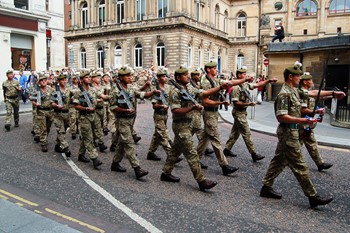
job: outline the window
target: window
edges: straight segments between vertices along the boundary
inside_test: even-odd
[[[99,26],[103,26],[105,21],[105,1],[103,0],[101,0],[98,7],[98,20]]]
[[[311,0],[304,0],[299,3],[297,7],[297,16],[309,16],[316,15],[317,9],[315,2]]]
[[[198,48],[198,68],[202,67],[201,66],[202,60],[202,51],[200,45]]]
[[[158,0],[158,16],[159,18],[163,18],[166,17],[166,14],[168,10],[168,0]]]
[[[190,67],[188,68],[192,67],[192,48],[191,44],[188,44],[188,56],[187,67]]]
[[[196,19],[197,21],[201,21],[201,15],[200,11],[201,9],[200,0],[196,0]]]
[[[244,55],[240,54],[239,54],[237,58],[237,69],[239,69],[243,67],[244,65]]]
[[[330,5],[329,12],[330,14],[345,13],[350,13],[350,0],[333,0]]]
[[[135,47],[135,52],[134,50],[135,56],[134,67],[137,68],[142,68],[142,48],[141,44],[137,44]]]
[[[211,58],[211,52],[209,48],[207,50],[207,62],[210,62]]]
[[[163,67],[165,66],[165,46],[163,42],[161,42],[157,44],[157,62],[158,66]]]
[[[219,28],[220,24],[219,26],[220,14],[220,9],[218,5],[216,5],[215,10],[215,28],[218,29],[219,29]]]
[[[121,46],[117,45],[114,50],[114,66],[115,68],[119,68],[122,67],[122,50]]]
[[[146,8],[145,3],[146,5],[145,0],[136,0],[136,12],[137,20],[139,21],[143,20],[143,18],[145,14],[145,6]]]
[[[46,11],[49,11],[49,0],[47,0],[45,1]]]
[[[86,68],[86,52],[85,48],[82,48],[80,52],[80,67],[82,68]]]
[[[104,68],[104,52],[102,47],[99,47],[97,50],[97,60],[96,58],[97,63],[97,65],[96,63],[97,68]]]
[[[82,24],[82,28],[86,28],[87,27],[88,19],[88,7],[86,2],[82,7],[82,11],[81,15],[82,19],[81,26]]]
[[[223,24],[223,31],[226,32],[227,32],[228,17],[228,13],[226,10],[225,12]]]
[[[245,36],[246,34],[246,15],[242,13],[240,14],[239,15],[237,21],[238,25],[237,26],[237,36]]]
[[[116,4],[117,4],[116,7],[117,7],[116,12],[116,19],[117,23],[122,23],[124,18],[124,0],[118,0]]]
[[[24,10],[28,10],[28,0],[14,0],[14,2],[15,8],[24,9]]]

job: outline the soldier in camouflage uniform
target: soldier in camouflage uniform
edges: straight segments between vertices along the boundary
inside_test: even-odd
[[[48,151],[47,145],[48,143],[47,138],[53,121],[52,104],[51,95],[54,90],[47,83],[47,78],[44,74],[40,74],[39,77],[39,88],[35,93],[38,99],[38,92],[40,92],[41,98],[41,104],[36,100],[32,100],[32,104],[36,106],[37,111],[36,118],[36,123],[38,127],[39,131],[39,136],[40,142],[42,149],[43,153]]]
[[[169,94],[172,88],[170,85],[166,84],[167,80],[166,74],[166,70],[160,68],[157,72],[158,85],[163,93],[164,100],[162,100],[161,96],[153,96],[151,101],[153,106],[154,112],[153,118],[154,120],[155,130],[152,137],[151,143],[149,147],[149,151],[147,155],[147,160],[161,161],[161,158],[155,154],[155,152],[160,144],[163,148],[167,155],[171,152],[171,140],[168,133],[167,124],[168,117],[169,99]]]
[[[188,69],[183,67],[180,67],[175,70],[175,81],[181,86],[181,90],[173,88],[170,93],[170,106],[173,116],[173,121],[172,128],[175,136],[172,151],[167,157],[166,163],[163,168],[163,172],[160,179],[163,181],[172,182],[179,182],[181,179],[171,174],[175,166],[177,158],[183,153],[189,165],[195,179],[198,183],[200,190],[203,191],[210,189],[216,186],[217,182],[206,179],[200,165],[200,161],[193,139],[194,129],[192,123],[192,111],[202,111],[203,106],[185,97],[184,93],[186,92],[197,98],[203,99],[203,103],[208,104],[213,104],[213,101],[209,100],[208,97],[209,96],[220,91],[222,87],[218,85],[214,88],[209,89],[205,91],[197,88],[193,88],[189,85],[190,81]]]
[[[244,83],[233,87],[231,94],[231,98],[234,106],[232,112],[234,122],[229,139],[226,143],[224,151],[225,156],[237,157],[230,151],[233,146],[241,134],[243,138],[248,150],[251,155],[254,162],[261,160],[266,157],[256,153],[256,149],[252,140],[250,129],[247,119],[247,112],[246,110],[248,106],[255,106],[256,102],[251,102],[249,96],[250,94],[248,90],[252,90],[260,86],[264,86],[270,82],[275,82],[278,80],[275,78],[257,83]],[[241,68],[236,71],[236,75],[238,79],[246,79],[247,77],[245,68]]]
[[[136,156],[133,139],[132,136],[133,124],[136,113],[136,108],[137,98],[141,99],[151,97],[155,93],[160,93],[159,91],[147,92],[141,92],[129,85],[133,83],[133,78],[131,75],[131,70],[126,67],[121,67],[119,71],[120,87],[122,89],[114,88],[110,96],[111,111],[115,114],[116,122],[116,126],[117,146],[116,153],[113,159],[111,166],[111,171],[122,172],[126,172],[126,169],[120,165],[120,163],[124,156],[128,159],[131,165],[134,170],[136,178],[139,179],[144,176],[148,175],[148,171],[141,169],[140,164]]]
[[[66,131],[69,125],[70,118],[69,117],[69,110],[71,102],[72,93],[70,88],[67,85],[67,79],[66,75],[62,74],[57,77],[58,84],[55,91],[52,92],[52,98],[53,100],[52,105],[54,109],[54,119],[53,121],[57,131],[57,136],[55,148],[55,151],[60,153],[64,152],[67,157],[71,157],[71,153],[69,149],[69,145],[66,139]]]
[[[112,114],[110,110],[109,101],[107,100],[105,100],[103,106],[104,104],[103,111],[104,109],[103,126],[103,131],[104,135],[108,135],[109,129],[108,130],[108,126],[110,123]],[[107,97],[111,93],[112,85],[112,81],[110,77],[109,73],[104,73],[102,80],[103,80],[104,93]]]
[[[312,125],[315,120],[308,118],[301,118],[300,107],[301,109],[301,102],[297,88],[294,88],[299,84],[301,72],[300,67],[301,63],[297,63],[293,66],[287,67],[284,71],[284,78],[285,82],[280,92],[277,96],[275,102],[275,115],[280,123],[277,129],[278,142],[274,158],[271,161],[266,174],[263,180],[263,186],[260,192],[260,196],[270,198],[279,199],[283,198],[281,194],[272,188],[274,181],[284,169],[286,166],[290,167],[294,175],[300,183],[304,193],[309,199],[311,208],[314,208],[319,205],[324,205],[329,203],[334,199],[330,198],[325,198],[318,196],[315,188],[311,180],[308,168],[301,152],[301,146],[299,140],[298,124]],[[333,92],[333,97],[341,98],[346,95],[342,92]],[[320,96],[327,96],[332,95],[332,91],[322,91]],[[317,96],[317,92],[308,91],[309,96]]]
[[[200,156],[204,154],[210,140],[219,164],[222,169],[223,175],[228,175],[237,172],[238,168],[231,166],[229,166],[226,158],[223,152],[221,145],[220,135],[218,127],[218,116],[219,118],[218,109],[218,105],[223,104],[228,105],[229,103],[225,100],[224,102],[220,101],[219,93],[217,93],[209,97],[215,104],[209,107],[204,107],[203,120],[204,118],[204,135],[199,142],[198,147],[198,152]],[[217,62],[210,62],[205,65],[205,70],[207,73],[207,78],[204,74],[201,79],[200,88],[206,90],[220,85],[225,80],[216,79],[217,71]],[[230,81],[232,85],[237,85],[247,81],[247,80],[242,79],[240,80],[232,80]],[[208,81],[212,79],[213,85]]]
[[[93,131],[95,142],[96,140],[100,151],[100,152],[104,152],[107,148],[108,147],[104,144],[103,137],[103,131],[102,127],[104,114],[104,100],[108,100],[109,96],[105,95],[104,92],[104,88],[101,84],[101,74],[100,72],[96,72],[92,74],[92,85],[95,90],[97,97],[97,102],[95,108],[95,116],[96,114],[95,121],[95,127]]]
[[[72,139],[76,139],[76,135],[78,132],[78,119],[77,121],[78,112],[75,108],[74,104],[72,102],[72,97],[74,96],[74,92],[78,91],[79,90],[78,83],[76,75],[71,75],[71,82],[70,91],[71,89],[72,96],[70,99],[70,103],[69,114],[70,122],[69,127]]]
[[[90,87],[91,79],[90,73],[84,72],[80,73],[81,83],[78,91],[74,92],[74,96],[72,101],[76,108],[79,112],[78,117],[80,134],[82,139],[80,143],[79,153],[78,160],[85,163],[90,162],[89,157],[90,158],[93,162],[93,167],[98,170],[103,163],[99,160],[97,151],[94,144],[93,137],[93,132],[96,127],[95,125],[96,123],[95,116],[96,118],[95,109],[97,102],[97,95],[94,88]],[[89,158],[84,155],[87,151]]]
[[[319,152],[318,148],[318,144],[315,137],[314,133],[314,129],[312,128],[305,129],[302,125],[299,125],[299,135],[302,143],[304,143],[307,149],[309,154],[317,166],[319,171],[323,171],[321,170],[326,169],[332,168],[333,164],[327,163],[324,162]],[[313,117],[313,112],[315,104],[315,99],[307,95],[299,95],[305,97],[302,101],[301,110],[301,116],[304,117],[306,116]],[[312,77],[309,73],[305,73],[305,74],[301,76],[299,87],[299,92],[303,93],[309,91],[313,85]],[[323,117],[325,111],[324,107],[316,109],[316,113]]]
[[[15,128],[19,126],[19,96],[18,96],[22,89],[18,81],[14,79],[14,74],[12,70],[8,70],[6,73],[7,78],[8,79],[3,82],[2,87],[3,88],[4,100],[6,109],[5,126],[6,131],[10,131],[11,126],[12,114],[13,114],[15,124]]]

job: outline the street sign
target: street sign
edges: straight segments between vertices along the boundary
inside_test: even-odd
[[[269,65],[269,60],[268,59],[264,59],[263,62],[264,65],[267,66]]]

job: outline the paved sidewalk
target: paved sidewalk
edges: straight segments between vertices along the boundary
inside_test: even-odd
[[[250,107],[247,109],[248,115],[248,120],[251,130],[275,136],[278,122],[274,114],[274,106],[273,102],[264,102],[260,105],[255,105],[255,115],[254,112],[254,108]],[[320,145],[325,145],[334,147],[345,148],[350,149],[350,129],[342,128],[337,127],[330,125],[331,119],[330,115],[326,114],[324,118],[322,123],[318,123],[315,129],[315,135],[317,140]],[[219,110],[219,112],[224,121],[228,123],[233,124],[234,120],[232,114],[232,108],[230,105],[228,111],[223,110]]]

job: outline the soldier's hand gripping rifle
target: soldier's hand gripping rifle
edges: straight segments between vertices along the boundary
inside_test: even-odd
[[[168,106],[168,104],[166,100],[166,98],[169,96],[160,88],[158,79],[156,78],[154,73],[152,73],[152,84],[153,82],[156,87],[156,89],[160,91],[159,99],[161,100],[162,104],[162,105],[167,106]]]
[[[206,79],[209,81],[212,88],[216,87],[215,83],[214,82],[208,75],[206,71],[202,68],[201,67],[201,71],[205,74]],[[221,100],[225,101],[226,99],[222,92],[220,90],[218,93]]]
[[[90,107],[90,109],[94,108],[92,103],[91,102],[90,96],[84,88],[80,81],[80,79],[77,75],[78,86],[84,98],[84,103],[85,101],[89,109]]]
[[[195,105],[199,105],[199,104],[187,90],[185,89],[173,79],[171,78],[167,75],[167,77],[169,81],[173,86],[179,90],[182,97],[186,100],[192,101]]]
[[[41,97],[42,99],[41,90],[39,84],[37,84],[36,89],[37,89],[36,98],[36,104],[37,106],[41,106]]]
[[[62,94],[60,89],[59,84],[56,77],[54,78],[55,80],[55,91],[56,89],[55,97],[57,102],[58,108],[62,108],[63,106]]]

